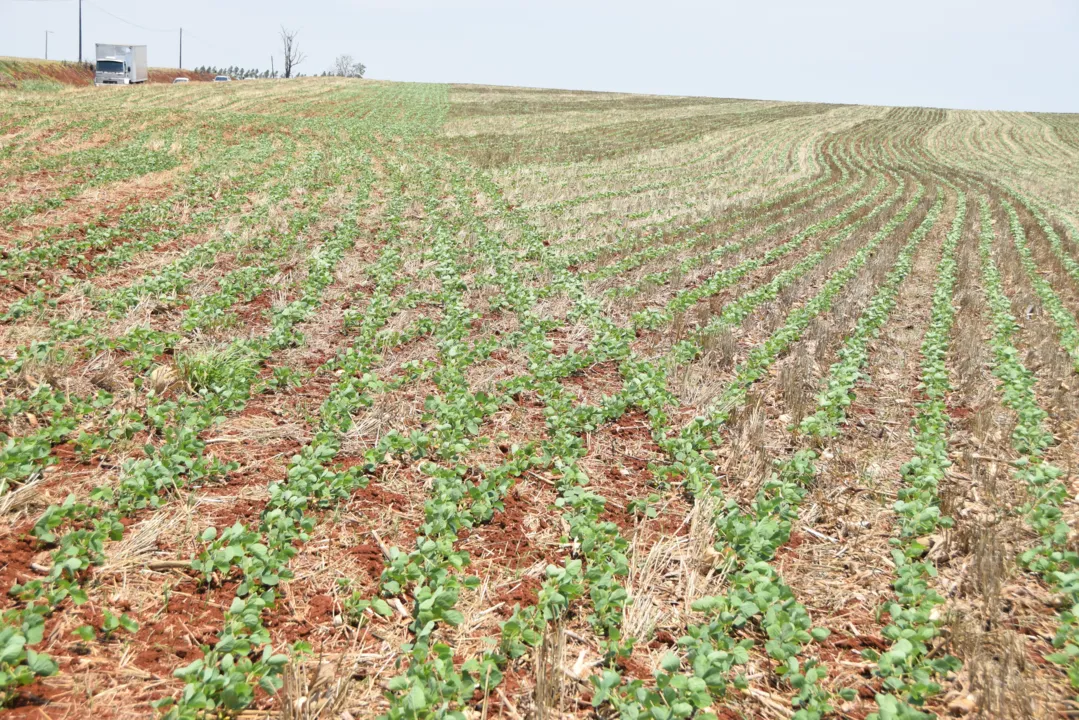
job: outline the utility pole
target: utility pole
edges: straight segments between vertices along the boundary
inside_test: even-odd
[[[276,77],[276,73],[274,69],[274,60],[272,54],[271,57],[271,79]]]
[[[45,31],[45,59],[48,60],[48,36],[54,32],[46,29]]]
[[[182,69],[182,51],[183,35],[183,31],[182,26],[179,30],[179,68]]]
[[[83,46],[82,42],[83,38],[82,33],[82,0],[79,0],[79,4],[78,8],[79,14],[79,25],[78,29],[79,39],[79,43],[78,62],[82,64],[83,58]]]

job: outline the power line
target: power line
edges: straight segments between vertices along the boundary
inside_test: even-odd
[[[130,21],[115,14],[93,3],[88,0],[84,0],[86,4],[106,14],[115,19],[137,28],[147,31],[154,32],[162,32],[169,33],[178,32],[179,28],[162,29],[158,28],[152,28]]]
[[[181,34],[181,41],[184,32],[183,28],[153,28],[131,21],[112,12],[89,0],[9,0],[13,2],[36,3],[79,2],[80,6],[84,3],[113,18],[128,25],[150,32],[171,33],[177,32]],[[187,36],[220,52],[222,48],[214,43],[187,30]],[[80,19],[80,43],[81,39],[81,17]]]
[[[150,32],[155,32],[170,33],[179,32],[180,28],[167,29],[147,27],[143,25],[126,19],[88,0],[79,0],[79,61],[82,62],[82,5],[84,3],[113,18],[128,25]],[[17,2],[29,2],[33,3],[56,2],[69,2],[73,0],[14,0]]]
[[[203,38],[187,30],[186,33],[189,38],[192,38],[216,50],[222,50],[219,46],[214,43]]]

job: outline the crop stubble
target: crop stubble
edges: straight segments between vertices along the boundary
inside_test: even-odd
[[[313,79],[48,95],[12,91],[0,128],[2,319],[0,494],[5,655],[0,693],[6,716],[194,717],[206,709],[295,717],[538,717],[649,714],[658,717],[898,716],[1055,717],[1075,710],[1074,573],[1077,282],[1076,123],[1074,116],[959,112]],[[121,111],[133,117],[125,134],[105,143],[96,116]],[[999,268],[1000,285],[986,286],[987,257]],[[1017,326],[993,325],[1007,306]]]

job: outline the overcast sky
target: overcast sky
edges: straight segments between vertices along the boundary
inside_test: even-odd
[[[969,108],[1079,112],[1079,0],[879,0],[660,2],[576,2],[364,0],[84,0],[84,55],[92,58],[94,42],[147,44],[151,66],[174,67],[178,61],[178,27],[184,26],[184,66],[212,65],[268,68],[272,54],[280,70],[279,25],[299,30],[299,43],[309,57],[298,69],[312,75],[327,69],[336,54],[349,53],[368,65],[368,77],[395,80],[453,82],[770,99]],[[49,58],[77,58],[78,0],[0,0],[0,55],[43,57],[45,30],[50,30]]]

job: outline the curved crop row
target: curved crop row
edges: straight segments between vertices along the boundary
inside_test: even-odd
[[[662,285],[675,276],[717,261],[724,256],[754,245],[777,234],[782,228],[805,219],[799,216],[791,216],[779,222],[774,223],[755,234],[723,245],[708,252],[693,255],[676,265],[665,270],[645,275],[634,282],[615,287],[607,291],[607,295],[613,298],[630,297],[641,292],[644,287]],[[813,224],[797,233],[791,242],[802,241],[822,230],[834,227],[844,221],[867,204],[880,193],[886,182],[883,175],[869,193],[831,218]],[[812,213],[823,212],[829,207],[862,190],[863,186],[859,184],[839,196],[813,208]]]
[[[990,342],[992,371],[999,383],[998,389],[1003,405],[1015,413],[1016,421],[1011,437],[1012,447],[1020,458],[1013,466],[1013,476],[1028,489],[1030,500],[1021,508],[1028,524],[1039,536],[1041,544],[1022,553],[1019,560],[1022,565],[1040,576],[1068,600],[1060,614],[1060,623],[1053,644],[1059,651],[1048,658],[1066,669],[1073,688],[1079,691],[1079,617],[1074,609],[1079,603],[1079,585],[1076,581],[1079,564],[1079,554],[1068,548],[1067,539],[1071,530],[1061,514],[1061,507],[1068,496],[1068,488],[1061,480],[1065,472],[1049,462],[1043,455],[1056,442],[1046,426],[1048,415],[1038,402],[1035,390],[1036,376],[1022,362],[1020,352],[1014,341],[1021,328],[1011,311],[1011,304],[1005,292],[1001,274],[992,255],[994,237],[989,202],[984,197],[980,201],[981,228],[979,248],[982,261],[982,276],[993,332]]]
[[[940,692],[940,686],[933,679],[955,669],[958,663],[952,656],[930,657],[930,644],[940,633],[941,620],[936,609],[945,599],[929,587],[929,580],[936,576],[936,567],[930,562],[922,559],[928,549],[919,539],[952,522],[940,513],[938,487],[951,463],[948,459],[948,438],[949,418],[945,401],[951,389],[945,362],[955,318],[954,294],[957,267],[956,253],[966,217],[966,199],[963,191],[958,191],[956,215],[944,242],[935,285],[929,327],[923,340],[920,387],[926,398],[918,407],[918,414],[911,420],[911,431],[915,440],[914,457],[900,469],[904,483],[893,508],[899,519],[899,536],[891,540],[897,577],[893,584],[897,599],[884,605],[892,621],[883,634],[893,642],[888,651],[872,659],[878,663],[877,673],[885,679],[884,687],[888,692],[877,695],[880,717],[919,717],[912,705],[920,706],[927,697]]]
[[[835,216],[819,222],[797,234],[790,240],[770,250],[758,257],[747,260],[734,267],[719,271],[703,283],[693,288],[681,291],[668,304],[664,310],[648,310],[635,313],[632,319],[635,326],[651,329],[671,321],[675,313],[683,312],[704,298],[713,295],[741,279],[751,271],[769,264],[801,247],[812,237],[824,231],[840,226],[861,210],[866,207],[878,196],[885,186],[885,181],[882,177],[873,190]],[[902,192],[904,186],[900,183],[896,192],[882,201],[865,216],[854,221],[847,230],[851,231],[894,202]],[[826,245],[829,249],[837,244],[836,239],[844,237],[844,232],[839,232]],[[722,255],[717,251],[712,254],[715,259]],[[824,255],[820,254],[818,260]]]
[[[1061,345],[1072,359],[1075,369],[1079,373],[1079,325],[1074,314],[1066,308],[1049,282],[1040,274],[1038,266],[1028,245],[1022,225],[1015,208],[1008,201],[1003,201],[1003,206],[1008,216],[1012,238],[1022,265],[1035,291],[1057,328]]]
[[[716,517],[716,546],[726,563],[725,570],[732,589],[727,595],[701,598],[692,609],[705,614],[707,623],[687,628],[688,634],[677,643],[694,673],[690,676],[680,675],[683,658],[670,653],[657,674],[654,689],[636,681],[621,689],[617,673],[608,669],[597,681],[597,701],[611,702],[622,713],[641,714],[661,708],[678,709],[679,718],[711,705],[713,697],[722,697],[726,692],[736,665],[747,663],[752,640],[735,638],[736,630],[749,622],[759,623],[769,638],[764,649],[777,663],[776,672],[784,676],[797,691],[795,718],[818,718],[830,711],[829,695],[818,687],[827,670],[815,661],[802,662],[797,658],[803,645],[827,636],[827,630],[813,627],[806,610],[768,562],[789,535],[791,518],[814,475],[811,452],[798,454],[767,482],[748,511],[731,503]],[[673,460],[662,472],[667,477],[680,477],[686,490],[699,499],[710,498],[722,505],[724,499],[712,466],[711,437],[725,418],[694,421],[677,436],[662,439],[661,446]],[[814,316],[830,307],[832,299],[866,260],[869,250],[864,249],[832,276],[819,295],[789,317],[786,327],[792,329],[809,320],[803,314],[807,308]],[[878,298],[891,296],[909,270],[914,251],[931,226],[931,221],[915,232],[896,262],[896,267]],[[744,681],[736,676],[734,686],[741,686]],[[737,378],[730,389],[741,385]]]

